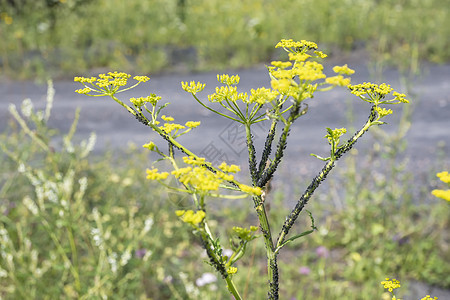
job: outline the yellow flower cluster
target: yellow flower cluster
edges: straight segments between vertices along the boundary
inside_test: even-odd
[[[345,66],[337,66],[333,67],[333,71],[336,73],[340,74],[351,75],[355,73],[356,72],[352,69],[348,68],[347,64],[343,65]]]
[[[134,76],[133,79],[137,80],[136,81],[142,82],[146,82],[151,79],[147,76]]]
[[[258,187],[254,187],[243,184],[240,184],[238,185],[242,192],[252,195],[259,196],[262,194],[262,189]]]
[[[276,61],[272,61],[271,64],[272,65],[277,68],[283,70],[292,66],[292,63],[290,62]]]
[[[194,128],[198,127],[201,123],[200,121],[189,121],[185,123],[185,126],[190,128]]]
[[[258,227],[254,226],[250,226],[250,229],[234,226],[232,229],[235,234],[241,239],[246,241],[250,241],[252,239],[254,232],[258,231]]]
[[[158,173],[158,169],[156,168],[152,168],[154,169],[148,169],[146,170],[147,176],[146,178],[150,180],[160,180],[165,179],[167,178],[169,174],[168,172],[164,172]]]
[[[150,142],[148,143],[143,145],[142,147],[147,149],[151,151],[154,149],[155,149],[156,145],[152,142]]]
[[[433,195],[437,197],[445,200],[450,202],[450,189],[444,190],[436,189],[431,192],[432,194]],[[450,175],[446,170],[445,172],[441,172],[436,174],[439,179],[443,182],[449,184],[450,184]]]
[[[380,118],[384,117],[393,113],[394,112],[390,109],[388,109],[382,108],[377,106],[376,108],[377,114],[378,112],[379,118]]]
[[[73,81],[82,83],[86,88],[76,90],[77,93],[89,95],[90,92],[96,92],[102,95],[112,95],[118,92],[119,88],[127,85],[128,80],[132,75],[122,72],[116,72],[109,72],[105,74],[99,74],[98,77],[75,77]],[[136,76],[132,78],[139,82],[133,86],[135,86],[142,82],[147,82],[150,78],[146,76]],[[88,87],[87,84],[91,84],[92,87]],[[140,103],[140,101],[136,99],[136,103]]]
[[[200,92],[205,88],[205,84],[198,82],[191,81],[190,83],[186,82],[181,82],[182,88],[185,91],[194,95],[199,92]]]
[[[394,98],[395,96],[395,100],[396,100],[400,103],[409,103],[409,102],[406,98],[405,100],[406,95],[405,94],[401,94],[397,92],[394,91],[393,94]]]
[[[437,297],[433,297],[433,298],[429,295],[424,296],[426,297],[421,298],[421,300],[436,300],[439,298]]]
[[[388,289],[389,292],[392,292],[393,290],[398,288],[401,287],[400,282],[398,280],[394,279],[390,280],[389,278],[385,278],[385,281],[382,281],[381,284],[385,287],[383,288]]]
[[[310,57],[311,57],[311,55],[304,53],[296,53],[288,52],[289,60],[294,61],[300,62],[305,61]]]
[[[186,127],[180,124],[172,123],[165,123],[164,125],[159,127],[160,129],[168,134],[171,134],[173,130],[174,131],[175,131],[174,135],[175,134],[179,131],[177,130],[183,129]]]
[[[168,134],[169,134],[176,138],[188,132],[193,128],[200,126],[200,122],[190,121],[186,122],[184,126],[180,124],[174,123],[167,123],[175,120],[174,119],[174,118],[170,116],[163,115],[162,114],[161,119],[167,122],[163,126],[159,126],[160,129]],[[179,129],[184,129],[187,127],[189,128],[183,132],[179,134],[178,133]]]
[[[215,93],[208,95],[208,100],[211,102],[217,102],[228,101],[235,102],[239,100],[243,100],[241,101],[246,102],[248,97],[247,93],[238,93],[237,91],[237,87],[233,86],[222,86],[220,87],[216,87]]]
[[[183,222],[196,226],[200,223],[202,222],[206,215],[205,211],[200,210],[194,213],[192,210],[177,210],[175,212],[178,217],[180,217]]]
[[[438,190],[436,189],[432,191],[432,195],[436,196],[437,197],[450,202],[450,190]]]
[[[234,164],[229,165],[224,162],[222,164],[218,166],[219,169],[226,173],[235,173],[240,171],[240,167],[236,165],[232,165]]]
[[[446,171],[438,173],[436,175],[442,182],[450,184],[450,174]]]
[[[351,93],[359,97],[364,95],[367,94],[376,98],[382,97],[390,93],[393,89],[388,85],[384,83],[380,85],[375,84],[368,82],[363,82],[365,83],[354,85],[349,85],[348,88],[350,89]]]
[[[90,92],[94,90],[88,87],[81,89],[79,89],[75,90],[76,93],[83,94],[88,94]]]
[[[339,138],[348,131],[347,130],[346,128],[339,128],[341,129],[336,128],[333,130],[328,129],[328,134],[324,137],[327,138],[330,144],[334,143],[337,144],[339,143]]]
[[[248,100],[248,103],[255,103],[255,102],[262,105],[266,103],[268,103],[276,99],[279,94],[279,92],[263,87],[262,87],[255,90],[251,88],[251,94]]]
[[[325,80],[325,82],[334,86],[347,86],[350,84],[351,80],[350,78],[345,78],[341,75],[336,75],[338,76],[327,77]]]
[[[187,185],[191,185],[195,190],[203,192],[214,191],[218,190],[223,179],[218,176],[204,167],[188,167],[182,168],[171,172],[182,184]]]
[[[176,170],[172,171],[172,173],[179,181],[185,185],[192,185],[196,190],[205,192],[209,191],[218,190],[221,183],[225,180],[229,181],[234,179],[232,175],[228,175],[224,173],[220,172],[213,173],[204,166],[205,162],[204,158],[196,158],[192,156],[187,157],[183,157],[183,162],[194,167],[190,167],[180,168]]]
[[[238,269],[235,267],[230,267],[227,269],[227,273],[231,275],[237,273]]]
[[[104,87],[112,86],[113,88],[118,87],[124,86],[126,85],[128,80],[131,76],[131,75],[121,72],[120,73],[116,72],[108,72],[108,74],[99,74],[97,80],[95,84],[96,85],[101,88]]]
[[[393,93],[394,99],[388,100],[384,100],[385,96],[392,92],[394,90],[387,84],[383,83],[379,85],[367,82],[363,82],[365,83],[354,85],[348,85],[349,90],[350,88],[351,93],[359,97],[365,101],[373,103],[376,105],[389,103],[390,104],[409,103],[404,94],[401,94],[394,91]]]
[[[348,68],[347,64],[343,66],[334,66],[333,71],[339,75],[331,77],[326,78],[326,83],[330,84],[334,86],[347,86],[350,84],[351,80],[350,78],[344,78],[343,74],[344,75],[352,75],[355,71],[349,68]]]
[[[157,96],[154,94],[151,95],[146,97],[142,97],[136,98],[133,97],[129,99],[131,103],[137,107],[140,107],[146,104],[146,103],[150,103],[154,106],[160,99],[161,101],[161,96]]]
[[[96,81],[97,79],[96,77],[92,77],[88,78],[84,77],[75,77],[74,80],[74,82],[87,83],[92,83]]]
[[[300,80],[313,81],[327,77],[325,76],[327,75],[323,74],[323,65],[317,62],[313,61],[308,61],[306,62],[302,62],[298,63],[292,68],[292,72],[293,76],[297,75]]]
[[[165,121],[174,121],[174,118],[169,116],[162,115],[161,118]]]
[[[311,84],[311,82],[321,79],[326,78],[326,76],[323,72],[323,65],[314,61],[303,61],[309,57],[309,55],[303,53],[289,52],[290,59],[295,60],[296,63],[275,61],[271,63],[273,66],[268,68],[272,77],[271,86],[274,91],[286,96],[291,96],[300,101],[310,97],[317,87],[317,84]],[[293,79],[297,77],[301,81],[298,83]]]
[[[200,158],[196,158],[193,156],[189,156],[187,157],[183,157],[183,162],[190,165],[204,165],[206,161],[205,158],[199,157]]]
[[[295,41],[292,39],[283,39],[274,47],[277,48],[281,48],[281,47],[287,50],[288,49],[293,48],[301,50],[305,49],[308,50],[317,49],[318,47],[316,43],[309,41],[303,40],[299,41]]]
[[[313,52],[318,56],[316,57],[318,57],[323,59],[327,57],[327,54],[326,54],[321,51],[317,51],[317,50]]]
[[[235,85],[239,84],[240,79],[239,75],[235,75],[229,76],[228,74],[225,74],[221,75],[217,75],[217,79],[220,83],[228,85]]]

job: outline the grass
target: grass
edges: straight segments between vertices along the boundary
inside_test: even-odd
[[[410,67],[412,58],[417,61],[448,62],[449,35],[448,2],[439,0],[417,1],[368,0],[364,1],[314,0],[294,1],[282,0],[230,1],[208,0],[157,0],[145,1],[133,0],[125,2],[116,0],[67,0],[63,1],[48,1],[52,6],[36,1],[29,1],[24,5],[11,6],[7,1],[0,2],[0,33],[2,40],[0,47],[0,66],[2,73],[17,79],[40,77],[44,78],[71,77],[93,68],[100,68],[135,72],[144,74],[162,71],[198,70],[245,67],[270,60],[278,55],[272,43],[283,38],[315,40],[332,55],[361,48],[372,54],[373,60],[389,62],[402,68]]]
[[[110,153],[94,157],[89,156],[94,140],[77,143],[72,142],[78,116],[74,111],[74,124],[68,133],[60,133],[46,125],[51,110],[36,111],[28,100],[19,109],[11,109],[14,116],[6,132],[1,135],[0,210],[0,275],[1,279],[0,296],[6,300],[27,297],[38,299],[69,298],[86,299],[107,297],[113,299],[229,299],[229,293],[216,274],[208,274],[213,269],[198,257],[202,250],[200,243],[192,235],[188,226],[178,220],[174,213],[175,209],[191,207],[191,203],[184,198],[166,192],[145,179],[145,166],[149,165],[149,156],[133,148],[119,155]],[[397,131],[387,136],[377,131],[372,137],[375,148],[363,156],[354,151],[346,160],[346,169],[335,175],[317,201],[312,201],[309,208],[315,216],[318,231],[298,242],[292,243],[280,259],[282,299],[373,299],[384,293],[380,283],[386,276],[399,278],[404,284],[413,279],[450,289],[448,245],[449,204],[434,199],[426,182],[422,182],[422,190],[416,191],[411,188],[416,182],[413,174],[405,169],[401,156],[405,146],[402,142],[409,123],[409,112],[405,111]],[[249,246],[249,255],[240,262],[235,284],[245,288],[242,295],[247,299],[264,299],[266,291],[264,244],[259,238]],[[210,226],[223,237],[229,234],[225,229],[235,225],[256,224],[250,203],[243,202],[238,205],[212,207],[217,221]],[[270,214],[281,221],[287,210],[282,204],[285,194],[274,193],[266,200],[274,202]],[[311,225],[306,213],[296,228],[300,233]],[[433,182],[432,175],[442,169],[432,169],[428,182]],[[218,282],[205,283],[208,276]],[[53,100],[49,95],[47,109]]]

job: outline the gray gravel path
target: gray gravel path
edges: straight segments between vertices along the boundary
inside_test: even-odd
[[[181,139],[194,151],[209,155],[212,160],[223,158],[229,162],[246,163],[245,147],[242,143],[242,129],[235,126],[226,119],[218,118],[204,109],[188,94],[181,89],[180,82],[193,80],[206,83],[207,87],[201,95],[205,100],[207,94],[213,91],[217,83],[215,71],[197,74],[178,74],[153,76],[150,81],[127,93],[119,94],[124,99],[133,96],[143,96],[153,92],[163,97],[162,101],[171,102],[165,111],[179,122],[190,120],[202,121],[202,125]],[[411,81],[411,106],[414,110],[412,117],[412,126],[406,137],[408,144],[407,154],[411,159],[411,168],[423,169],[437,158],[437,144],[441,144],[448,164],[450,157],[450,65],[425,65],[421,71],[421,75]],[[98,141],[95,149],[98,154],[108,148],[123,149],[130,142],[140,145],[152,140],[159,141],[154,133],[131,117],[127,112],[110,99],[86,97],[73,92],[81,86],[71,81],[56,81],[54,85],[56,90],[53,112],[49,124],[66,132],[71,124],[76,107],[81,107],[81,118],[77,133],[78,137],[86,137],[93,131],[97,133]],[[326,155],[329,148],[324,138],[326,127],[348,127],[347,114],[350,102],[354,111],[355,127],[359,128],[367,118],[369,105],[351,95],[343,88],[337,88],[329,92],[316,94],[316,98],[308,100],[309,110],[297,123],[291,132],[287,152],[287,158],[290,162],[289,167],[302,172],[319,163],[317,159],[308,156],[311,153]],[[27,82],[17,82],[5,81],[0,83],[0,131],[4,130],[7,124],[9,103],[20,104],[24,98],[31,98],[36,107],[42,107],[45,102],[46,86]],[[262,65],[250,69],[230,71],[230,75],[238,73],[241,77],[240,89],[245,91],[262,86],[270,86],[266,68]],[[374,80],[365,64],[357,60],[348,65],[356,70],[352,83]],[[401,76],[394,70],[387,70],[383,76],[383,81],[391,83],[394,88],[400,91],[406,91],[400,80]],[[387,120],[391,124],[383,126],[385,131],[394,132],[400,115],[401,107],[392,107],[399,112]],[[373,145],[362,139],[357,146],[362,151]],[[266,132],[258,127],[254,134],[262,139]],[[212,157],[214,152],[217,158]]]

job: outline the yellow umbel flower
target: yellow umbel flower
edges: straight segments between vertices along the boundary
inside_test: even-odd
[[[217,78],[217,79],[220,83],[228,85],[235,85],[239,84],[240,79],[239,75],[234,75],[230,76],[227,74],[219,75],[218,73]]]
[[[87,83],[92,83],[98,79],[95,77],[86,78],[84,77],[75,77],[74,80],[74,82]]]
[[[215,93],[210,95],[208,95],[208,100],[211,102],[217,102],[228,101],[235,102],[239,100],[246,102],[248,97],[247,93],[238,93],[237,91],[237,87],[235,86],[223,86],[219,87],[216,87]]]
[[[401,287],[400,282],[398,280],[394,279],[390,280],[389,278],[385,278],[385,281],[382,281],[381,283],[384,287],[386,289],[390,292],[394,291],[393,290],[398,288]]]
[[[388,109],[377,107],[376,106],[376,110],[379,116],[379,118],[381,118],[393,113],[394,112],[390,109]]]
[[[203,84],[199,82],[195,83],[196,82],[192,81],[188,84],[187,82],[181,82],[182,88],[185,91],[194,95],[199,92],[200,92],[205,88],[205,84]]]
[[[445,200],[450,202],[450,189],[444,190],[436,189],[432,191],[431,194],[437,197]],[[441,181],[445,183],[450,184],[450,175],[447,171],[443,171],[436,174],[436,175]]]
[[[149,80],[150,78],[146,76],[136,76],[133,78],[137,81],[133,86],[119,90],[122,87],[126,86],[129,78],[131,77],[131,75],[123,72],[116,72],[109,72],[105,74],[99,74],[98,77],[74,77],[74,81],[82,83],[85,87],[84,89],[80,89],[75,92],[79,93],[84,94],[91,96],[105,96],[107,95],[112,96],[117,93],[123,91],[133,88],[141,83]],[[152,95],[151,98],[132,98],[132,103],[139,107],[143,105],[145,101],[146,102],[153,102],[156,96]],[[91,92],[99,93],[96,95],[88,94]],[[89,83],[92,86],[88,86]],[[121,103],[123,106],[125,105]]]
[[[186,167],[184,168],[180,168],[171,172],[174,176],[178,178],[183,175],[186,174],[192,170],[192,168],[190,167]]]
[[[75,92],[81,94],[87,94],[92,91],[92,89],[88,87],[85,88],[76,90]]]
[[[304,53],[293,53],[291,52],[287,55],[289,56],[289,60],[298,62],[302,62],[308,59],[311,55]]]
[[[397,92],[393,92],[393,96],[395,97],[395,101],[396,100],[400,103],[409,103],[409,102],[406,98],[405,100],[406,95],[405,94],[401,94]]]
[[[146,76],[135,76],[132,78],[140,82],[148,82],[146,81],[150,80],[150,78]]]
[[[347,85],[351,93],[359,97],[364,101],[372,103],[376,105],[383,104],[389,104],[410,103],[406,98],[405,100],[405,95],[396,92],[387,84],[383,83],[379,85],[368,82],[365,82],[361,84],[351,85]],[[391,93],[392,91],[394,98],[389,100],[385,100],[386,96]]]
[[[388,94],[392,91],[392,88],[388,85],[384,83],[380,85],[375,84],[368,82],[361,83],[363,84],[349,85],[348,88],[350,89],[351,93],[357,96],[361,96],[366,94],[371,95],[377,95],[380,97],[382,97]]]
[[[169,116],[162,115],[161,118],[165,121],[174,121],[174,118]]]
[[[262,192],[261,188],[257,187],[253,187],[243,184],[239,184],[239,188],[240,188],[242,192],[252,195],[258,196],[262,194]]]
[[[180,124],[172,123],[165,123],[164,125],[159,127],[160,129],[169,134],[171,134],[175,129],[175,134],[179,129],[183,129],[186,127]]]
[[[277,91],[281,94],[287,95],[291,95],[292,89],[291,89],[293,82],[291,79],[275,79],[271,81],[271,83],[272,89]]]
[[[151,151],[154,149],[155,149],[156,145],[152,142],[150,142],[148,143],[143,145],[143,146],[141,147],[146,148]]]
[[[146,104],[146,103],[150,103],[154,106],[160,99],[161,101],[161,97],[154,94],[151,95],[146,97],[142,97],[136,98],[133,97],[129,99],[131,103],[137,107],[140,107]]]
[[[274,61],[272,61],[271,64],[275,67],[281,69],[285,69],[292,66],[292,63],[290,62]]]
[[[431,194],[437,197],[445,200],[450,202],[450,191],[449,189],[445,190],[440,190],[436,189],[432,191]]]
[[[340,74],[351,75],[355,73],[356,72],[352,69],[348,68],[347,64],[343,65],[345,66],[337,66],[333,67],[333,71],[336,73]]]
[[[436,175],[442,182],[446,183],[450,183],[450,174],[446,171],[438,173]]]
[[[301,51],[313,50],[317,50],[318,47],[316,43],[309,41],[304,40],[298,41],[294,41],[291,39],[283,39],[274,47],[277,48],[283,48],[286,50],[294,51],[290,48],[295,48],[295,51]]]
[[[184,211],[186,210],[177,210],[175,212],[178,217],[180,217],[183,222],[190,224],[196,227],[198,224],[202,222],[206,215],[205,211],[200,210],[194,213],[194,211],[190,210]]]
[[[423,299],[422,297],[421,300],[436,300],[439,298],[437,297],[433,297],[433,299],[430,295],[426,295]]]
[[[314,51],[314,52],[317,56],[318,57],[323,59],[327,57],[327,56],[329,56],[321,51],[316,51],[318,50]]]
[[[152,168],[154,169],[148,169],[146,170],[147,176],[146,178],[150,180],[158,180],[165,179],[168,177],[169,173],[167,172],[158,173],[158,169],[156,168]]]
[[[336,86],[347,86],[350,84],[351,80],[350,78],[345,78],[341,75],[336,75],[338,76],[327,77],[325,80],[326,83]]]
[[[325,76],[327,75],[323,74],[323,65],[317,62],[313,61],[308,61],[306,62],[301,62],[296,64],[292,69],[293,75],[297,75],[300,80],[313,81],[327,77]]]
[[[278,92],[267,88],[261,87],[256,90],[252,89],[251,90],[251,94],[248,101],[249,103],[253,103],[255,102],[262,105],[266,103],[268,103],[276,99],[279,94]]]
[[[227,173],[235,173],[240,171],[240,166],[231,164],[232,165],[229,165],[224,162],[222,162],[222,163],[218,168],[224,172]]]
[[[189,121],[185,123],[185,126],[190,128],[194,128],[198,127],[201,123],[200,121]]]
[[[204,165],[205,163],[205,158],[200,157],[196,158],[193,156],[189,156],[187,157],[183,157],[183,162],[190,165]]]

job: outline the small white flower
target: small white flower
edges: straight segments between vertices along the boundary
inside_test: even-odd
[[[208,273],[204,273],[201,277],[196,280],[196,285],[200,287],[213,283],[217,281],[217,278],[215,274],[207,272]]]

